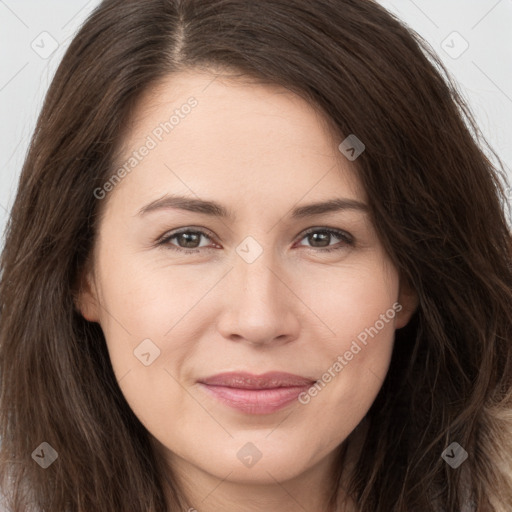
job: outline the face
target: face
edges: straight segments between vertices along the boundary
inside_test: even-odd
[[[355,167],[337,148],[342,139],[332,135],[320,114],[298,96],[278,87],[233,81],[195,72],[170,76],[143,97],[124,136],[123,153],[113,174],[118,176],[96,192],[104,211],[94,249],[92,271],[85,276],[79,306],[85,318],[100,323],[120,388],[137,417],[161,445],[171,463],[235,481],[270,482],[297,477],[327,459],[363,419],[382,385],[390,361],[395,331],[409,321],[414,301],[382,247],[366,209],[367,198],[360,185]],[[331,208],[305,206],[330,202]]]

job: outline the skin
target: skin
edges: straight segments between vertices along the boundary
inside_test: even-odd
[[[342,139],[331,132],[322,116],[308,103],[283,88],[218,77],[196,70],[169,76],[142,97],[123,136],[122,162],[171,114],[193,95],[199,103],[102,201],[103,214],[93,252],[91,270],[84,275],[78,306],[86,319],[102,326],[116,378],[132,410],[153,436],[156,448],[162,450],[192,507],[200,512],[261,511],[324,510],[331,466],[337,448],[360,424],[380,389],[389,366],[395,329],[405,326],[417,305],[416,295],[401,280],[383,248],[367,212],[349,209],[292,220],[291,208],[333,198],[347,198],[367,203],[367,196],[358,181],[355,167],[337,148]],[[258,416],[234,410],[207,394],[196,380],[226,371],[246,371],[258,374],[274,370],[320,379],[359,334],[371,326],[398,301],[402,308],[307,405],[296,402],[277,412]],[[218,201],[236,215],[235,221],[170,207],[138,215],[139,210],[167,193]],[[190,255],[170,249],[188,246],[182,235],[157,247],[158,238],[184,226],[209,232],[188,243],[200,249]],[[160,355],[147,367],[133,355],[138,345],[147,338],[160,349]],[[303,234],[308,228],[337,229],[351,234],[354,246],[333,235],[319,240]],[[236,249],[250,235],[262,249],[261,255],[249,264]],[[263,454],[251,468],[241,463],[236,453],[249,442]],[[353,443],[347,465],[357,453],[357,443]],[[339,250],[325,252],[326,245]]]

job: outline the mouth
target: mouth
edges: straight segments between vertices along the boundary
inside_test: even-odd
[[[308,389],[315,383],[314,379],[288,373],[278,372],[270,372],[260,375],[256,375],[243,372],[230,372],[212,376],[198,381],[205,391],[227,406],[249,414],[270,414],[282,409],[296,400],[300,394]]]

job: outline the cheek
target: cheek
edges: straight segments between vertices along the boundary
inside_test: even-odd
[[[351,433],[366,415],[381,388],[388,370],[392,352],[394,337],[394,327],[391,320],[380,329],[381,324],[374,321],[361,323],[357,336],[342,336],[340,327],[340,336],[335,343],[324,345],[330,355],[324,354],[324,366],[317,382],[298,398],[303,408],[303,416],[310,419],[311,427],[322,431],[317,439],[316,454],[327,454],[332,450]]]
[[[181,378],[175,371],[183,366],[190,352],[190,343],[194,336],[184,337],[179,335],[182,325],[189,325],[189,335],[194,329],[186,316],[200,296],[200,290],[189,290],[184,295],[182,283],[172,279],[162,279],[163,273],[147,267],[134,257],[117,258],[115,264],[104,265],[100,270],[99,277],[101,284],[101,323],[114,372],[127,399],[134,411],[151,411],[160,410],[159,404],[163,399],[156,393],[161,390],[165,390],[169,399],[177,389],[172,377],[166,370],[170,369],[174,377]]]
[[[398,299],[399,286],[397,273],[384,258],[376,257],[367,260],[362,264],[347,265],[342,268],[325,268],[317,270],[315,275],[309,277],[299,289],[299,293],[308,303],[312,305],[312,309],[329,329],[332,336],[328,348],[330,352],[340,349],[346,341],[353,338],[366,329],[374,325],[386,311],[390,310],[386,319],[385,326],[393,325],[396,314],[392,306]],[[379,330],[383,329],[384,325],[379,322]]]
[[[132,411],[150,432],[157,432],[164,436],[172,436],[180,427],[180,422],[170,420],[170,411],[179,410],[187,419],[189,410],[193,405],[179,382],[183,379],[179,369],[187,367],[187,361],[193,348],[194,328],[186,316],[199,295],[190,290],[184,296],[181,283],[168,279],[162,279],[162,275],[141,265],[124,265],[119,264],[108,273],[103,273],[102,298],[103,307],[101,324],[103,329],[112,366],[122,392]],[[187,336],[182,335],[184,326],[188,326]]]
[[[330,282],[325,292],[310,291],[319,309],[322,322],[329,327],[331,336],[322,337],[322,342],[317,345],[316,355],[323,365],[319,374],[319,380],[300,400],[302,404],[321,415],[326,421],[323,428],[331,433],[334,440],[340,430],[354,428],[365,415],[381,388],[389,366],[394,342],[395,319],[402,306],[397,303],[398,293],[398,277],[390,266],[379,264],[347,272],[343,276],[332,273]]]
[[[100,278],[102,285],[102,301],[110,314],[103,311],[106,326],[118,329],[120,323],[133,339],[163,338],[173,327],[193,306],[202,295],[205,281],[198,276],[193,280],[193,272],[188,271],[182,267],[166,268],[162,265],[158,267],[146,263],[142,257],[128,254],[117,259],[115,265],[104,265]],[[117,327],[111,325],[114,317],[117,322]]]

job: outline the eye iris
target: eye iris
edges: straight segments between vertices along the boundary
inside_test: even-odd
[[[197,246],[195,243],[200,241],[201,234],[197,233],[190,232],[187,232],[179,234],[177,236],[179,242],[184,240],[185,242],[185,246],[180,243],[179,244],[180,246],[188,248],[196,248]]]
[[[316,245],[312,244],[313,246],[318,247],[324,247],[329,245],[330,238],[331,234],[324,232],[316,232],[309,235],[308,236],[308,237],[310,244],[312,240],[318,242],[318,241],[322,242],[320,245]]]

